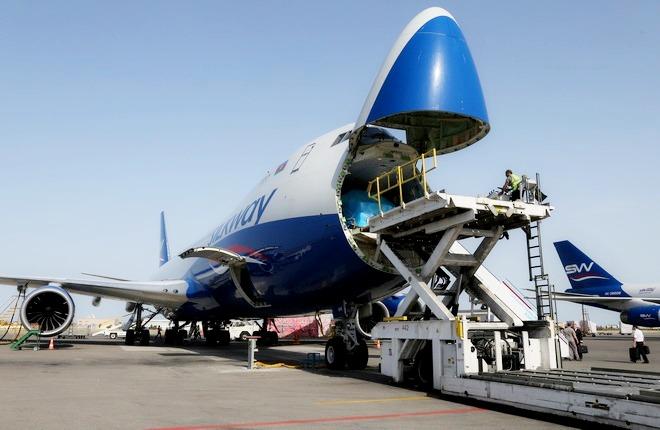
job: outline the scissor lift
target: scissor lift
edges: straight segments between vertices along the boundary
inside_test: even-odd
[[[507,231],[526,227],[549,216],[553,208],[533,199],[512,202],[480,197],[460,196],[434,192],[373,217],[369,220],[369,232],[378,235],[376,259],[385,260],[408,281],[410,291],[400,305],[394,317],[372,329],[372,337],[381,341],[381,372],[397,382],[403,382],[411,372],[436,389],[446,394],[461,396],[632,428],[653,428],[660,425],[660,375],[637,374],[626,376],[607,372],[567,372],[560,370],[561,359],[557,357],[555,324],[549,317],[539,320],[521,296],[486,270],[482,264],[497,242]],[[458,316],[458,298],[463,292],[488,306],[499,321],[474,321]],[[481,241],[471,254],[458,242],[469,237]],[[428,310],[424,316],[412,311],[420,298]]]

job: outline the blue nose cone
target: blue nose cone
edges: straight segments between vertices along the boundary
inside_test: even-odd
[[[407,142],[424,150],[434,147],[442,153],[458,150],[482,138],[489,130],[488,117],[481,86],[476,68],[463,34],[453,17],[440,8],[431,8],[421,13],[411,21],[401,34],[384,65],[364,106],[358,125],[371,124],[407,130]]]

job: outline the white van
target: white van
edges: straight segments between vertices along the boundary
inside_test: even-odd
[[[246,340],[246,336],[251,336],[255,331],[259,331],[260,328],[255,321],[251,320],[231,320],[231,324],[228,328],[230,333],[230,339],[235,340]]]
[[[92,336],[103,335],[107,336],[111,339],[124,338],[126,337],[126,331],[122,330],[122,324],[115,325],[110,325],[106,326],[103,330],[93,333]]]

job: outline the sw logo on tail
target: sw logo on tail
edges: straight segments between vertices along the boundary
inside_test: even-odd
[[[649,327],[655,327],[660,326],[660,296],[654,294],[656,288],[648,285],[632,286],[623,284],[611,275],[569,241],[554,242],[556,249],[563,266],[571,287],[564,292],[555,293],[554,297],[558,300],[570,301],[620,312],[621,321],[625,323]]]

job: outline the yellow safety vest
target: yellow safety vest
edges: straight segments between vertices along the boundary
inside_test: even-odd
[[[521,177],[517,175],[512,173],[510,176],[510,184],[513,191],[519,190],[518,189],[522,181],[522,179]]]

